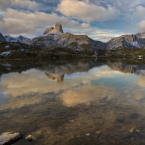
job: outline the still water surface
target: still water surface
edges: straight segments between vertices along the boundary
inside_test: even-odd
[[[1,77],[0,86],[0,133],[8,131],[17,131],[24,134],[24,138],[14,145],[94,145],[108,145],[110,144],[119,145],[123,144],[128,145],[140,145],[145,144],[145,65],[141,64],[128,64],[120,62],[107,62],[107,63],[88,61],[79,61],[77,62],[70,62],[54,63],[50,62],[34,63],[21,63],[17,64],[11,63],[0,63],[0,73]],[[25,136],[29,135],[30,134],[34,137],[34,141],[28,143],[25,139]],[[135,128],[133,133],[128,133],[131,128]]]

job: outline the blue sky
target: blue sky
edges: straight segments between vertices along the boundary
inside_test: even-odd
[[[44,31],[47,27],[53,26],[57,23],[62,23],[64,32],[69,32],[75,34],[85,34],[94,39],[97,40],[107,41],[114,37],[119,36],[125,34],[129,34],[136,33],[141,31],[145,31],[145,0],[126,0],[128,1],[122,0],[40,0],[0,0],[0,32],[6,35],[8,34],[14,36],[23,35],[33,38],[31,37],[42,35]]]

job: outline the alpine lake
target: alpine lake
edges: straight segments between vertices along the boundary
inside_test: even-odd
[[[145,145],[145,64],[139,61],[137,62],[126,62],[122,60],[116,61],[106,60],[108,61],[98,60],[84,60],[68,61],[60,60],[54,61],[36,61],[26,62],[28,61],[16,62],[12,61],[6,62],[0,62],[0,74],[1,78],[0,83],[0,133],[7,132],[19,132],[23,134],[23,138],[14,144],[16,145],[123,145]],[[24,138],[29,135],[32,135],[33,140],[30,142]]]

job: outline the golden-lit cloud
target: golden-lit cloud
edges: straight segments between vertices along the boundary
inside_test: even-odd
[[[61,90],[70,89],[75,86],[77,86],[81,84],[81,83],[85,84],[89,84],[92,80],[97,79],[103,77],[114,77],[114,75],[120,75],[121,73],[111,70],[109,67],[105,66],[104,67],[94,68],[87,72],[78,73],[74,74],[76,76],[67,76],[69,77],[65,79],[65,76],[64,78],[64,82],[60,84],[56,83],[56,81],[51,79],[47,78],[49,76],[46,76],[45,72],[43,72],[33,69],[20,73],[22,74],[17,73],[13,73],[7,74],[2,76],[1,83],[0,85],[2,89],[4,95],[10,95],[14,97],[15,97],[31,93],[37,93],[41,94],[51,92],[57,92]],[[57,73],[52,75],[60,76],[59,75],[59,74],[63,75],[62,74],[60,71],[57,75]],[[63,69],[63,73],[65,74],[65,72]],[[74,69],[76,68],[71,68]]]
[[[7,109],[16,109],[26,106],[30,105],[39,104],[42,100],[43,98],[42,97],[38,95],[31,96],[27,95],[29,96],[26,96],[18,98],[14,98],[12,97],[8,98],[8,99],[5,104],[0,107],[0,110]]]
[[[88,2],[90,1],[85,1],[85,2],[77,0],[61,0],[60,5],[59,3],[57,10],[58,8],[58,12],[59,11],[66,16],[70,17],[74,17],[82,20],[83,21],[87,22],[96,21],[103,21],[112,19],[116,17],[120,14],[119,10],[118,10],[112,6],[108,5],[107,8],[103,7],[104,6],[97,5],[90,3]]]
[[[136,100],[140,100],[144,97],[143,92],[141,89],[136,89],[132,91],[132,93],[134,97]]]
[[[99,86],[86,85],[81,87],[80,87],[69,90],[67,90],[63,93],[62,94],[60,97],[64,105],[66,105],[68,107],[72,107],[79,104],[84,104],[88,105],[92,102],[94,101],[98,101],[104,98],[109,101],[110,100],[113,98],[117,97],[119,94],[119,92],[115,89],[113,87],[109,87],[101,85]]]
[[[52,75],[50,70],[49,73],[49,78],[47,71],[41,71],[34,69],[22,72],[21,74],[17,73],[11,73],[2,75],[0,85],[1,91],[4,97],[5,102],[8,102],[0,107],[1,108],[19,108],[23,106],[36,104],[40,103],[43,99],[43,94],[54,92],[55,93],[59,93],[57,92],[62,91],[64,92],[61,97],[61,98],[66,106],[73,106],[82,103],[88,104],[97,98],[102,98],[106,96],[108,99],[112,97],[113,96],[117,95],[116,91],[111,88],[110,88],[103,86],[99,86],[95,87],[90,85],[92,80],[96,80],[100,78],[113,77],[116,75],[121,75],[121,73],[111,70],[109,67],[105,66],[101,66],[103,67],[99,67],[91,69],[87,72],[75,73],[64,76],[64,82],[60,84],[56,82],[60,82],[60,80],[56,80],[51,78],[50,76],[56,76],[61,78],[62,75],[65,74],[65,70],[64,66],[61,73],[61,69],[59,69],[59,72],[53,72]],[[71,68],[72,73],[76,69],[73,65]],[[83,67],[83,71],[87,71],[88,70]],[[66,68],[66,74],[68,73]],[[78,87],[81,86],[83,87]],[[73,89],[76,88],[78,89]],[[104,90],[103,92],[101,91]]]
[[[0,0],[0,8],[4,9],[5,8],[13,7],[26,8],[32,10],[34,10],[38,8],[38,4],[34,1],[28,0]]]
[[[144,87],[145,87],[145,76],[138,76],[138,82],[137,82],[139,86]]]

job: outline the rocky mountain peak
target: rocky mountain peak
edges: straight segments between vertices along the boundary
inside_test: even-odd
[[[0,42],[4,42],[5,40],[4,36],[0,33]]]
[[[62,25],[58,23],[54,26],[56,27],[50,27],[45,30],[43,34],[44,35],[52,31],[53,30],[55,30],[59,32],[63,33]]]
[[[56,24],[54,29],[58,31],[63,33],[62,25],[58,23]]]

